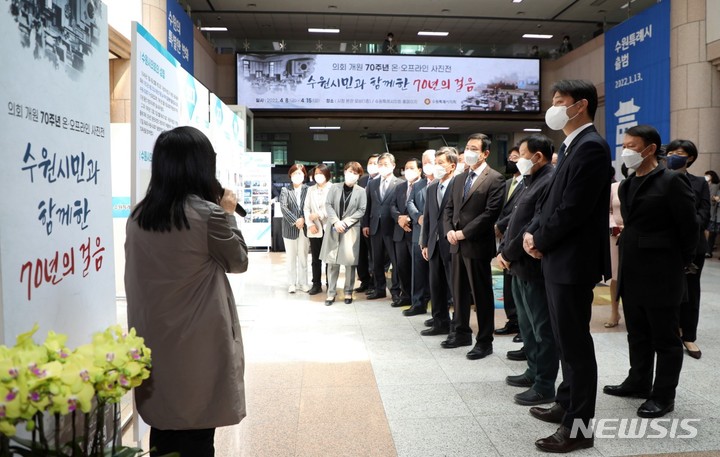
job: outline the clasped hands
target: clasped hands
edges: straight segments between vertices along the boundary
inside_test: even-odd
[[[526,253],[532,257],[540,260],[543,256],[542,252],[541,252],[535,247],[533,234],[526,232],[523,237],[523,247]]]
[[[411,218],[407,215],[400,215],[397,222],[400,227],[406,232],[411,232],[412,230],[411,222],[412,222]]]
[[[460,230],[452,230],[448,232],[446,236],[448,241],[452,245],[456,245],[461,241],[466,239],[464,233]]]

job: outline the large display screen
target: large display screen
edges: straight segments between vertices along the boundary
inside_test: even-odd
[[[237,83],[238,103],[254,110],[270,109],[287,110],[377,110],[499,112],[540,112],[540,63],[537,59],[384,55],[328,54],[237,54]]]

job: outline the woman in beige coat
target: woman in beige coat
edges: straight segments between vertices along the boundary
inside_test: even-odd
[[[357,162],[351,161],[344,166],[344,174],[345,182],[334,184],[329,191],[326,202],[327,223],[320,254],[320,258],[327,264],[328,287],[325,305],[330,306],[335,302],[337,281],[341,264],[345,266],[345,303],[352,304],[352,295],[355,279],[355,271],[359,258],[360,228],[359,222],[365,212],[367,199],[365,190],[356,184],[363,171],[362,166]]]
[[[230,191],[218,189],[215,177],[215,153],[207,137],[193,127],[180,127],[160,134],[153,149],[151,181],[145,198],[137,205],[127,223],[125,284],[127,296],[129,326],[134,327],[152,351],[151,377],[134,391],[139,414],[151,427],[150,444],[155,450],[150,456],[178,452],[185,456],[214,456],[213,440],[215,428],[239,423],[245,415],[243,346],[235,302],[226,273],[243,273],[248,267],[247,248],[232,213],[236,204],[236,196]]]

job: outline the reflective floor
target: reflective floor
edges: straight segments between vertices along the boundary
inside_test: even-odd
[[[242,325],[246,356],[246,390],[248,417],[238,426],[220,429],[216,438],[217,456],[514,456],[541,455],[534,448],[534,440],[552,434],[557,426],[536,420],[528,414],[528,407],[515,404],[511,397],[522,390],[505,384],[506,375],[523,373],[526,363],[507,360],[504,353],[521,347],[508,336],[495,338],[494,354],[483,360],[470,361],[464,357],[469,348],[441,349],[442,336],[420,337],[427,314],[406,318],[386,300],[368,301],[359,293],[352,305],[343,304],[341,292],[335,305],[324,307],[324,294],[311,297],[304,293],[288,294],[283,253],[252,253],[249,272],[231,277]],[[640,439],[596,438],[594,448],[572,454],[600,456],[673,454],[698,456],[720,455],[720,390],[718,386],[720,359],[720,260],[707,260],[702,278],[703,290],[698,343],[704,354],[699,361],[685,356],[675,410],[666,419],[692,419],[698,435],[692,438],[648,438]],[[600,393],[603,385],[621,383],[629,367],[624,320],[613,330],[602,327],[609,315],[608,287],[597,287],[592,326],[599,369],[597,418],[635,418],[641,400],[612,397]],[[505,324],[504,312],[496,309],[496,328]],[[660,428],[670,430],[672,421],[664,421]],[[679,428],[675,435],[686,434]]]

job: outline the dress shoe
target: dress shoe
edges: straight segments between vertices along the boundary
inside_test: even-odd
[[[555,403],[555,396],[545,396],[535,391],[535,390],[531,388],[526,391],[515,395],[514,396],[514,401],[518,404],[527,406],[531,406],[550,403]]]
[[[693,342],[683,341],[683,344],[689,356],[696,359],[700,359],[702,355],[702,353],[698,346]]]
[[[394,298],[391,305],[393,307],[398,307],[411,306],[412,304],[409,298],[403,298],[397,297],[399,298]]]
[[[663,401],[655,399],[648,399],[637,409],[637,416],[644,418],[659,418],[674,410],[674,400],[667,401]]]
[[[369,289],[369,285],[367,283],[363,283],[361,282],[360,286],[354,289],[355,292],[361,293],[366,291]]]
[[[523,342],[523,338],[522,337],[519,333],[514,336],[512,341],[515,343],[521,343]]]
[[[525,352],[524,347],[520,348],[522,349],[509,351],[506,354],[507,359],[515,361],[523,361],[527,360],[527,356]]]
[[[423,336],[426,336],[445,335],[449,334],[449,326],[445,325],[447,326],[433,326],[429,328],[423,330],[419,333]]]
[[[571,430],[567,427],[561,425],[554,434],[546,438],[539,439],[535,443],[536,447],[542,451],[556,453],[568,453],[577,450],[590,448],[594,446],[594,440],[593,436],[587,437],[580,435],[575,437],[571,437]]]
[[[427,327],[433,327],[434,325],[434,318],[430,318],[424,321],[424,326]]]
[[[621,397],[644,398],[648,398],[649,394],[649,389],[646,390],[627,385],[623,383],[619,385],[607,385],[603,387],[603,393],[610,395]]]
[[[347,297],[344,299],[344,303],[347,304],[352,304],[353,300],[353,298],[351,297]]]
[[[335,297],[329,297],[331,298],[327,298],[325,302],[325,306],[330,306],[334,303],[335,299]]]
[[[515,334],[519,332],[519,328],[517,322],[514,322],[508,321],[504,327],[494,330],[495,335],[504,335]]]
[[[442,348],[447,348],[447,349],[460,347],[467,346],[471,346],[473,343],[471,337],[462,338],[458,339],[458,338],[454,336],[450,336],[440,344]]]
[[[375,293],[375,289],[373,288],[368,288],[365,292],[366,295],[371,295]]]
[[[426,314],[427,312],[426,306],[419,307],[415,306],[413,306],[408,309],[404,310],[403,310],[402,314],[405,316],[413,316],[422,314]]]
[[[531,379],[524,373],[520,375],[511,375],[506,377],[506,383],[511,386],[518,387],[530,387],[534,384],[534,380]]]
[[[367,299],[369,300],[373,300],[382,298],[386,298],[386,293],[382,292],[373,291],[373,293],[367,295]]]
[[[555,403],[552,407],[548,408],[538,407],[533,407],[529,409],[529,413],[534,417],[542,421],[547,422],[560,424],[565,414],[565,410],[559,403]]]
[[[466,358],[470,360],[476,360],[484,358],[492,354],[493,350],[492,344],[488,343],[481,344],[477,343],[473,348],[473,349],[466,354]]]
[[[313,285],[308,292],[309,295],[316,295],[322,292],[322,287],[318,284],[313,284]]]
[[[296,288],[295,285],[290,285],[288,288],[288,293],[294,294],[296,292]]]

